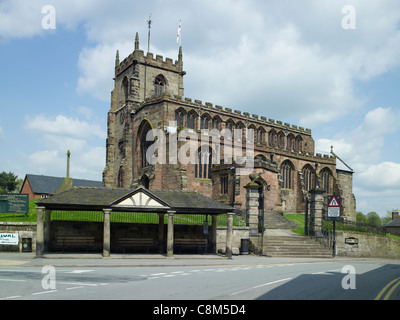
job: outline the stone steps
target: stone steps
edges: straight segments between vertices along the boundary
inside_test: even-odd
[[[274,257],[309,257],[328,258],[332,258],[332,250],[320,244],[314,240],[310,238],[302,236],[292,235],[294,236],[264,236],[263,243],[263,255]]]

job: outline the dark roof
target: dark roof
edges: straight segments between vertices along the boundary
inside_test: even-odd
[[[101,210],[104,208],[112,208],[113,210],[134,211],[138,211],[138,207],[126,208],[111,207],[115,204],[141,191],[145,193],[152,198],[163,203],[163,207],[146,209],[146,207],[141,207],[139,210],[157,212],[165,212],[168,210],[172,210],[178,213],[215,214],[233,212],[234,208],[194,192],[178,191],[150,191],[141,187],[134,190],[129,189],[93,188],[79,187],[75,187],[60,193],[55,194],[46,199],[41,200],[37,202],[37,206],[43,206],[49,209],[58,210],[68,209],[72,210]]]
[[[223,203],[209,198],[195,192],[185,191],[151,191],[153,194],[163,201],[167,203],[176,211],[183,211],[187,212],[192,210],[197,212],[197,211],[206,209],[207,212],[212,213],[211,211],[218,211],[220,210],[228,212],[231,212],[235,209]]]
[[[400,218],[397,218],[390,221],[390,222],[383,226],[386,227],[400,227]]]
[[[25,180],[28,180],[33,192],[37,194],[51,194],[55,192],[62,184],[64,178],[59,177],[47,176],[41,175],[27,174]],[[78,179],[72,179],[73,186],[80,187],[102,187],[103,184],[102,181],[97,181]]]

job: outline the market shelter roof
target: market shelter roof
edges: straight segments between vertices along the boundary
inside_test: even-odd
[[[93,188],[81,187],[75,187],[66,191],[50,196],[49,198],[38,201],[37,205],[52,210],[65,210],[96,211],[106,209],[112,209],[113,211],[154,212],[158,213],[162,212],[173,211],[177,213],[210,214],[221,214],[235,211],[234,208],[212,199],[206,197],[195,192],[185,191],[150,191],[142,187],[133,190],[128,189]]]

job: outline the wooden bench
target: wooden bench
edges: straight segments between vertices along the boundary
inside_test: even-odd
[[[151,247],[155,247],[156,245],[154,239],[150,238],[119,238],[118,241],[118,245],[122,246],[124,254],[125,252],[125,248],[128,247],[146,247],[147,251],[148,254],[149,252],[149,248]]]
[[[87,253],[89,250],[93,245],[95,241],[95,237],[90,237],[70,236],[60,236],[56,238],[56,245],[59,246],[61,245],[64,253],[65,249],[66,246],[85,247],[86,247]]]
[[[207,239],[175,239],[174,241],[174,245],[178,250],[179,253],[181,253],[183,247],[188,248],[196,248],[197,253],[206,253],[207,249]]]

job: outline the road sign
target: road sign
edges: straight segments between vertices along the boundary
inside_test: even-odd
[[[340,219],[341,201],[340,197],[336,196],[330,196],[329,198],[328,196],[328,201],[327,220],[330,221],[339,221]]]
[[[328,207],[340,207],[340,205],[338,201],[335,196],[332,196],[330,202],[328,203]]]

